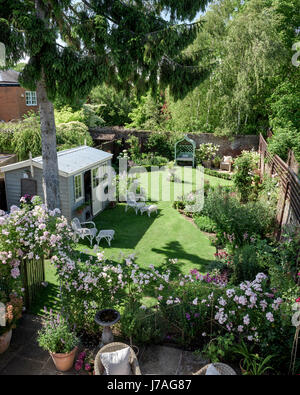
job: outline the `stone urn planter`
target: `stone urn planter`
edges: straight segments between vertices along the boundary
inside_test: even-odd
[[[2,335],[0,337],[0,354],[4,353],[9,347],[11,341],[12,333],[12,329],[10,329],[10,330],[6,332]]]
[[[102,341],[101,346],[105,345],[114,341],[113,332],[112,334],[111,326],[118,322],[120,319],[120,314],[117,310],[111,309],[105,309],[96,313],[95,318],[95,322],[101,326],[103,327],[102,337]]]
[[[67,371],[71,369],[74,363],[74,361],[78,347],[76,346],[71,352],[67,353],[53,353],[49,352],[55,365],[57,370],[62,371]]]

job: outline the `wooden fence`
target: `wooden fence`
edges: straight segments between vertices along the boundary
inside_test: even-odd
[[[26,308],[29,309],[32,303],[36,298],[39,292],[42,287],[42,284],[45,280],[44,259],[42,258],[38,260],[23,260],[21,267],[21,273],[24,291],[25,295],[24,302]]]
[[[295,171],[295,170],[299,168],[297,163],[292,153],[290,153],[288,163],[286,163],[277,155],[273,155],[268,152],[268,145],[262,135],[260,135],[259,149],[260,155],[260,169],[262,178],[266,174],[279,176],[281,186],[279,200],[277,208],[277,221],[280,229],[287,224],[293,224],[300,227],[300,181]],[[288,165],[292,163],[292,167]]]

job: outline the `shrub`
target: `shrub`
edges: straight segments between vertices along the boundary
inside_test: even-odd
[[[41,143],[40,124],[39,117],[35,114],[30,114],[32,115],[21,121],[15,122],[11,122],[0,124],[0,150],[4,152],[13,153],[17,153],[19,160],[23,160],[28,159],[30,151],[33,156],[37,156],[41,154]]]
[[[252,202],[242,205],[237,198],[225,192],[219,188],[214,191],[210,191],[205,201],[205,205],[203,210],[203,214],[208,216],[215,222],[218,239],[220,245],[228,245],[233,248],[247,243],[250,237],[260,236],[263,239],[267,234],[272,231],[275,223],[275,208],[269,204],[262,201]]]
[[[233,180],[236,187],[240,194],[241,202],[247,202],[251,193],[254,174],[253,172],[258,166],[258,162],[259,156],[257,153],[250,151],[243,151],[241,155],[235,159],[235,171],[233,176]]]
[[[137,165],[144,166],[155,166],[162,167],[168,164],[169,161],[168,158],[157,155],[152,153],[148,153],[148,154],[143,153],[140,157],[141,158],[136,159],[135,162]]]
[[[232,268],[233,272],[231,278],[231,282],[235,284],[239,284],[239,283],[247,280],[251,281],[255,278],[257,274],[261,272],[266,271],[266,267],[263,267],[262,263],[257,255],[257,246],[254,242],[250,244],[247,244],[237,249],[234,254]]]
[[[201,144],[200,146],[196,151],[196,157],[197,163],[202,163],[202,161],[211,160],[215,157],[220,147],[219,145],[215,145],[211,143],[204,143],[206,144]]]
[[[152,132],[149,136],[146,146],[147,151],[151,152],[155,152],[159,155],[167,158],[170,160],[174,160],[174,154],[175,144],[183,135],[178,133],[159,132]]]
[[[217,171],[211,169],[205,168],[204,167],[204,172],[205,174],[220,178],[230,180],[232,179],[232,176],[229,174],[225,173],[221,173]]]
[[[280,156],[284,161],[287,161],[288,155],[289,150],[293,150],[297,159],[300,163],[300,138],[299,131],[289,122],[283,127],[279,127],[275,129],[274,134],[268,141],[268,149],[271,154]]]
[[[58,149],[61,150],[78,146],[84,144],[85,140],[87,145],[92,146],[93,142],[90,134],[86,125],[80,122],[74,122],[58,124],[57,129],[57,139]]]
[[[201,231],[207,232],[210,233],[214,233],[216,228],[214,221],[212,221],[209,217],[200,215],[194,215],[194,221],[195,223]]]
[[[84,120],[83,114],[81,110],[77,111],[73,111],[71,107],[66,106],[59,110],[55,110],[55,121],[57,125],[62,123],[77,122],[83,122]]]
[[[94,128],[98,126],[103,126],[105,123],[103,119],[98,115],[101,107],[100,105],[84,104],[82,108],[82,113],[83,121],[88,128]]]
[[[159,343],[165,338],[167,329],[165,324],[161,313],[158,309],[154,308],[147,308],[144,305],[142,309],[139,302],[135,304],[135,305],[125,309],[121,316],[120,325],[121,332],[125,337],[130,339],[134,339],[135,344],[148,344]]]

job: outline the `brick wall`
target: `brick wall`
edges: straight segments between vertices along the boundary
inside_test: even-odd
[[[220,145],[219,156],[229,156],[237,157],[244,150],[252,150],[250,149],[258,150],[259,142],[259,136],[255,135],[238,135],[231,139],[224,137],[218,137],[212,134],[208,133],[199,134],[195,133],[188,133],[188,136],[196,142],[197,148],[204,143],[211,143]],[[142,150],[147,141],[148,137],[151,132],[148,131],[125,129],[118,127],[105,128],[95,128],[90,131],[93,139],[96,145],[99,145],[99,142],[103,143],[105,140],[105,135],[110,135],[107,140],[116,139],[116,140],[129,138],[132,134],[139,138]]]
[[[26,106],[25,89],[18,86],[0,86],[0,120],[7,122],[14,119],[20,119],[25,114],[30,111],[38,111],[38,106]]]

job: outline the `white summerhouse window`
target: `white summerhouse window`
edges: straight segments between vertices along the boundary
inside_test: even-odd
[[[26,105],[29,106],[36,106],[37,104],[37,99],[36,92],[34,91],[26,91]]]
[[[75,176],[74,177],[74,185],[75,197],[75,201],[76,201],[80,200],[83,196],[82,183],[82,175],[80,174]]]

